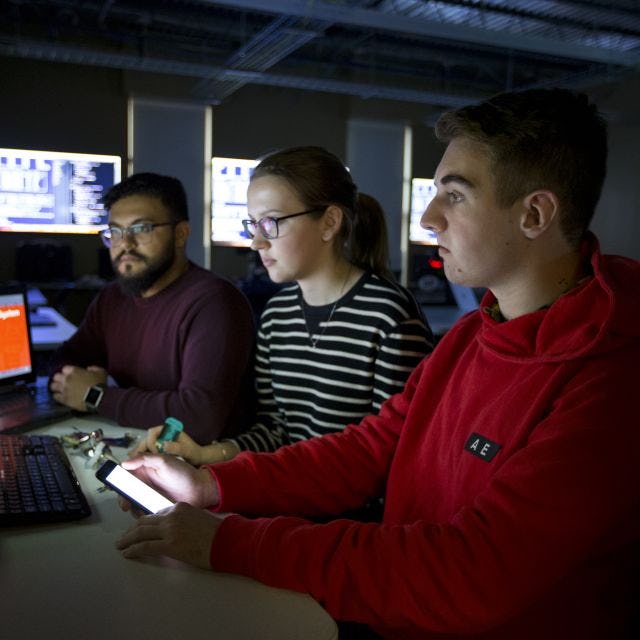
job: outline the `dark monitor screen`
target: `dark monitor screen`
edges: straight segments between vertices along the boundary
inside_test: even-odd
[[[15,149],[0,149],[0,231],[64,233],[96,233],[107,224],[108,213],[100,201],[107,190],[121,180],[121,156],[53,152]]]
[[[247,217],[247,190],[253,168],[258,164],[258,160],[245,159],[239,158],[215,157],[212,160],[212,200],[211,227],[212,241],[217,244],[236,246],[250,246],[250,240],[245,236],[241,221]]]

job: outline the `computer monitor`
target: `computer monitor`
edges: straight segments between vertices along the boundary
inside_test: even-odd
[[[14,286],[0,286],[0,388],[6,388],[20,381],[31,381],[35,379],[32,345],[30,338],[29,313],[27,294],[25,287],[20,285]]]
[[[212,162],[212,198],[211,227],[212,241],[217,244],[233,246],[250,246],[250,239],[245,236],[241,221],[247,217],[247,203],[246,194],[252,171],[257,164],[259,160],[221,157],[213,157]]]
[[[13,149],[0,149],[0,231],[63,233],[96,233],[106,225],[108,214],[100,200],[107,190],[121,180],[121,156]]]
[[[433,232],[423,229],[420,225],[421,218],[429,203],[435,195],[436,191],[435,185],[433,179],[418,178],[413,178],[411,185],[411,203],[410,212],[409,241],[412,243],[426,245],[437,245],[437,240],[436,236]]]

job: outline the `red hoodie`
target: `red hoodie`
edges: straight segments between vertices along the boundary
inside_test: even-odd
[[[639,573],[640,503],[640,405],[636,371],[640,357],[640,262],[601,254],[592,235],[583,248],[590,258],[594,276],[557,300],[551,307],[499,324],[484,309],[463,317],[413,373],[403,392],[387,400],[380,413],[340,433],[286,447],[274,454],[242,454],[235,461],[210,468],[222,492],[219,510],[269,518],[227,517],[220,527],[211,549],[212,569],[250,576],[270,585],[310,593],[336,619],[365,622],[386,638],[580,639],[621,637],[631,606],[631,583]],[[340,512],[357,506],[386,489],[385,511],[382,525],[339,520],[321,526],[297,517]],[[488,292],[482,308],[495,302]]]

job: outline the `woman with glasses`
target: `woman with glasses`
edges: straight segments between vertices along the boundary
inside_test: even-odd
[[[177,454],[197,465],[231,459],[241,451],[272,451],[283,445],[338,431],[380,408],[383,401],[401,389],[412,370],[432,346],[432,334],[411,294],[391,279],[387,266],[388,250],[383,210],[374,198],[359,193],[348,170],[336,156],[319,147],[295,147],[271,154],[255,167],[247,193],[248,217],[242,224],[272,281],[287,284],[270,299],[261,317],[257,343],[256,380],[258,395],[258,411],[254,427],[234,438],[199,447],[184,433],[174,442],[163,443],[162,451]],[[139,449],[155,450],[160,427],[149,430],[148,439]]]

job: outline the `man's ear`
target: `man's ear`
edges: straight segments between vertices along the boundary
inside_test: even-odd
[[[322,218],[322,239],[327,242],[333,239],[337,234],[342,226],[344,214],[341,208],[335,205],[331,205],[326,208]]]
[[[188,221],[182,220],[176,224],[175,229],[175,242],[177,247],[185,247],[189,236],[190,230],[190,226]]]
[[[525,236],[530,239],[536,238],[548,229],[554,222],[559,220],[560,212],[560,208],[559,201],[554,192],[547,190],[537,190],[529,194],[524,198],[523,203],[524,208],[521,215],[520,227]]]

